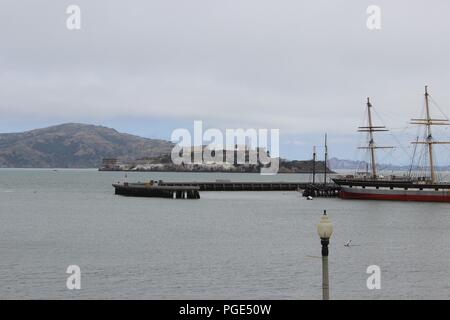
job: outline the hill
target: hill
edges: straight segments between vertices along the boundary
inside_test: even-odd
[[[100,166],[103,158],[115,157],[125,161],[131,159],[146,157],[152,157],[169,152],[172,148],[172,143],[163,140],[142,138],[134,135],[119,132],[114,129],[102,126],[73,123],[69,123],[18,133],[6,133],[0,134],[0,167],[41,168],[92,168]]]

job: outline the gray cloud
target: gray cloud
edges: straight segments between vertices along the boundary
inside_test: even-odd
[[[444,0],[426,1],[379,1],[343,0],[333,1],[263,0],[219,1],[215,0],[161,1],[74,0],[70,1],[32,0],[26,1],[2,0],[0,15],[0,110],[3,118],[42,117],[101,120],[106,117],[135,116],[177,119],[202,119],[212,125],[234,127],[240,126],[278,128],[290,135],[328,131],[337,134],[350,134],[360,122],[366,96],[371,95],[379,113],[387,116],[387,125],[398,126],[417,112],[423,85],[428,83],[434,96],[446,110],[450,112],[450,52],[448,15],[450,3]],[[66,8],[70,4],[80,5],[82,12],[82,31],[70,31],[65,28]],[[372,4],[380,5],[382,12],[382,30],[370,32],[366,27],[366,8]]]

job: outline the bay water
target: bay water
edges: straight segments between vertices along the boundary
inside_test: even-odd
[[[450,299],[450,204],[434,203],[344,200],[334,198],[319,198],[309,201],[296,192],[201,192],[201,200],[191,200],[123,197],[115,195],[111,184],[124,179],[124,172],[100,172],[94,169],[0,169],[0,299],[321,299],[321,249],[316,227],[325,208],[334,226],[334,232],[330,241],[330,294],[332,299]],[[241,181],[310,181],[311,176],[303,174],[281,174],[274,176],[262,176],[257,174],[195,173],[128,173],[128,181],[166,180],[171,181],[214,181],[218,179]],[[68,265],[78,265],[81,270],[81,290],[68,290],[66,285]],[[375,264],[381,268],[381,289],[369,290],[366,283],[369,276],[366,268]],[[344,246],[350,239],[352,246]]]

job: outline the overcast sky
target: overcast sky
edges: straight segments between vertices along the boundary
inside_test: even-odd
[[[176,0],[70,0],[2,0],[0,6],[0,132],[20,131],[65,122],[83,122],[110,126],[122,131],[152,137],[169,139],[171,131],[178,127],[191,127],[193,120],[203,120],[206,127],[231,128],[280,128],[283,155],[292,158],[304,158],[310,153],[311,145],[321,143],[323,132],[329,132],[332,155],[351,159],[359,139],[354,129],[363,119],[365,98],[371,96],[377,112],[396,134],[419,111],[424,85],[428,84],[435,100],[444,111],[450,114],[450,0],[385,1],[341,0],[315,1],[287,0]],[[66,7],[76,3],[81,9],[81,30],[67,30],[66,25]],[[373,4],[381,7],[381,30],[370,30],[366,27],[367,7]]]

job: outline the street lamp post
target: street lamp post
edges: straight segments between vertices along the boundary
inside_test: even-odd
[[[328,248],[329,240],[333,231],[333,227],[326,213],[325,209],[320,221],[320,222],[317,226],[317,231],[319,236],[321,240],[322,248],[322,286],[323,300],[329,300],[329,287],[328,264]]]

